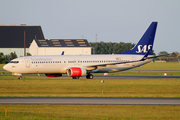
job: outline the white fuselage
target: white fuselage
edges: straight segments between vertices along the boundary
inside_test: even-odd
[[[135,62],[129,63],[124,63],[120,64],[110,65],[101,66],[102,64],[115,63],[119,62],[132,61],[139,60],[144,56],[142,55],[127,55],[116,54],[112,55],[54,55],[34,56],[30,56],[17,58],[13,60],[11,62],[4,66],[4,69],[16,75],[23,74],[27,74],[38,73],[36,74],[43,73],[58,73],[65,74],[67,73],[67,69],[71,67],[76,67],[85,68],[87,71],[99,73],[114,72],[122,71],[134,68],[143,65],[152,61],[152,59],[147,59],[144,61]],[[93,67],[96,66],[98,67]]]
[[[152,22],[137,44],[130,50],[127,51],[120,54],[105,55],[64,55],[64,51],[61,55],[55,55],[33,56],[16,58],[9,63],[4,66],[3,68],[8,71],[13,73],[14,75],[18,75],[20,80],[22,74],[43,73],[47,76],[50,77],[58,77],[63,75],[61,74],[66,74],[74,79],[77,79],[82,76],[86,76],[87,79],[93,79],[93,75],[90,73],[102,73],[115,72],[122,71],[134,68],[143,65],[152,61],[153,60],[149,58],[154,58],[154,56],[151,56],[157,24],[157,22]],[[72,53],[73,54],[73,50]]]

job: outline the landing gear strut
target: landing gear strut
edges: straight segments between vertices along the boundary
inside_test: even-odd
[[[89,73],[86,75],[87,80],[88,79],[93,79],[93,75]]]
[[[79,79],[79,77],[72,77],[72,79]]]

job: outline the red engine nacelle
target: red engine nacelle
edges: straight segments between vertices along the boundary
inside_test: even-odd
[[[61,74],[45,74],[45,76],[50,77],[61,77],[63,75]]]
[[[68,69],[67,68],[67,72],[68,76],[75,77],[85,76],[87,72],[86,69],[77,67],[72,67]]]

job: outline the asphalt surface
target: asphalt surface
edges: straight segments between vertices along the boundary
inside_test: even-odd
[[[105,75],[107,76],[101,75],[94,75],[94,79],[98,78],[99,80],[99,78],[102,79],[141,79],[148,78],[152,79],[163,78],[180,78],[180,76],[167,76],[169,75],[165,76],[161,75],[162,76],[156,75],[157,76],[151,75],[142,75],[144,76],[140,75],[142,76],[138,75]],[[140,72],[138,73],[143,72],[165,72],[163,73],[170,72],[180,72],[180,71],[176,70],[130,70],[126,71],[122,71],[125,72]],[[39,76],[36,74],[23,74],[23,76]],[[14,76],[11,74],[0,74],[0,76]],[[67,75],[63,75],[62,78],[59,78],[58,76],[57,80],[60,80],[64,77],[68,77]],[[7,72],[4,70],[0,70],[0,72]],[[41,74],[40,76],[45,76]]]
[[[94,79],[146,79],[144,78],[148,79],[152,79],[163,78],[180,78],[180,76],[165,76],[161,75],[163,76],[155,75],[148,75],[150,76],[146,75],[94,75]],[[68,77],[67,75],[63,75],[62,77],[54,77],[58,80],[63,80],[64,77]],[[23,74],[22,78],[23,80],[23,76],[38,76],[37,74]],[[0,76],[15,76],[10,74],[5,74],[1,75],[0,73]],[[80,77],[81,80],[81,78],[85,79],[87,78],[83,77]],[[46,80],[50,79],[47,77],[48,78],[44,80]],[[91,79],[86,79],[88,80],[93,80]],[[45,75],[41,75],[39,76],[44,76]],[[71,80],[71,77],[69,77],[70,78]]]
[[[111,98],[99,97],[101,98],[93,97],[62,97],[0,97],[0,104],[52,104],[69,105],[180,105],[180,98]]]
[[[121,71],[124,72],[180,72],[180,70],[127,70],[125,71]],[[0,70],[0,72],[9,72],[5,70],[4,70]]]

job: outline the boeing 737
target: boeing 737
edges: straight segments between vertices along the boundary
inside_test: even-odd
[[[66,74],[74,79],[77,79],[82,76],[86,76],[87,79],[93,79],[93,74],[91,73],[103,73],[116,72],[128,70],[137,67],[141,66],[152,61],[153,57],[151,54],[152,54],[153,45],[156,31],[157,23],[158,22],[152,22],[151,24],[139,41],[131,50],[125,52],[120,54],[102,55],[63,55],[64,53],[61,55],[47,55],[27,56],[14,59],[3,67],[6,71],[12,72],[13,75],[20,76],[17,78],[21,79],[22,78],[22,74],[44,74],[48,77],[60,77],[65,74]]]

